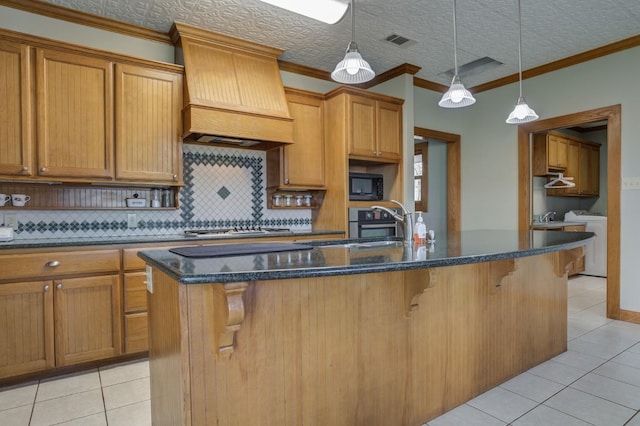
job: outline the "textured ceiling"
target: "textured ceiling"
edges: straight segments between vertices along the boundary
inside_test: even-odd
[[[330,72],[343,55],[351,36],[350,11],[336,25],[327,25],[255,0],[44,0],[49,3],[122,21],[167,33],[174,20],[273,46],[286,50],[280,59]],[[453,67],[452,0],[357,0],[356,5],[356,41],[363,56],[378,74],[405,63],[421,67],[417,77],[446,85],[450,84],[450,78],[440,74]],[[529,69],[640,34],[640,0],[522,0],[523,68]],[[518,69],[517,44],[517,0],[457,0],[458,58],[459,65],[487,56],[505,64],[497,68],[464,78],[465,84],[470,87],[516,73]],[[394,46],[383,39],[395,33],[416,41],[412,46],[405,48]]]

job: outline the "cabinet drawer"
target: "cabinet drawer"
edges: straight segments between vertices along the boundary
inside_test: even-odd
[[[83,274],[84,273],[111,272],[120,270],[119,250],[97,250],[95,251],[79,251],[0,255],[0,269],[3,273],[1,279],[17,279],[31,277],[42,277]]]
[[[138,313],[136,314],[129,314],[125,315],[125,353],[131,353],[142,352],[148,350],[148,326],[147,313]]]
[[[146,272],[134,272],[132,273],[125,273],[124,278],[124,309],[125,313],[142,311],[146,311],[147,307],[146,282]]]

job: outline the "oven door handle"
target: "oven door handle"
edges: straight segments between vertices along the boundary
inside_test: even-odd
[[[360,224],[359,227],[363,229],[378,229],[383,228],[396,227],[395,222],[388,222],[390,223],[380,224]]]

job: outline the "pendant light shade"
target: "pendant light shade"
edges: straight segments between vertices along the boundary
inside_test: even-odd
[[[355,41],[355,0],[351,0],[352,39],[347,49],[344,59],[337,64],[335,69],[331,74],[331,78],[335,81],[344,84],[357,84],[369,81],[375,77],[375,73],[367,62],[362,57]]]
[[[450,88],[442,97],[438,104],[440,107],[449,108],[459,108],[468,106],[473,104],[477,101],[470,92],[466,89],[458,75],[457,54],[457,37],[456,14],[456,0],[453,0],[453,8],[454,50],[454,74]]]
[[[531,122],[537,120],[539,117],[534,110],[529,107],[524,98],[522,92],[522,75],[521,42],[521,15],[520,0],[517,0],[518,12],[518,25],[519,29],[518,46],[519,72],[519,97],[515,107],[506,120],[506,124],[519,124]]]

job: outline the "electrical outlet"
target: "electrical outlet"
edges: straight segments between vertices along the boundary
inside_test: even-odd
[[[5,214],[4,217],[4,226],[13,228],[14,230],[19,228],[18,227],[18,221],[17,214]]]
[[[132,228],[137,228],[138,224],[138,222],[137,215],[134,213],[129,213],[127,216],[127,227],[131,229]]]

